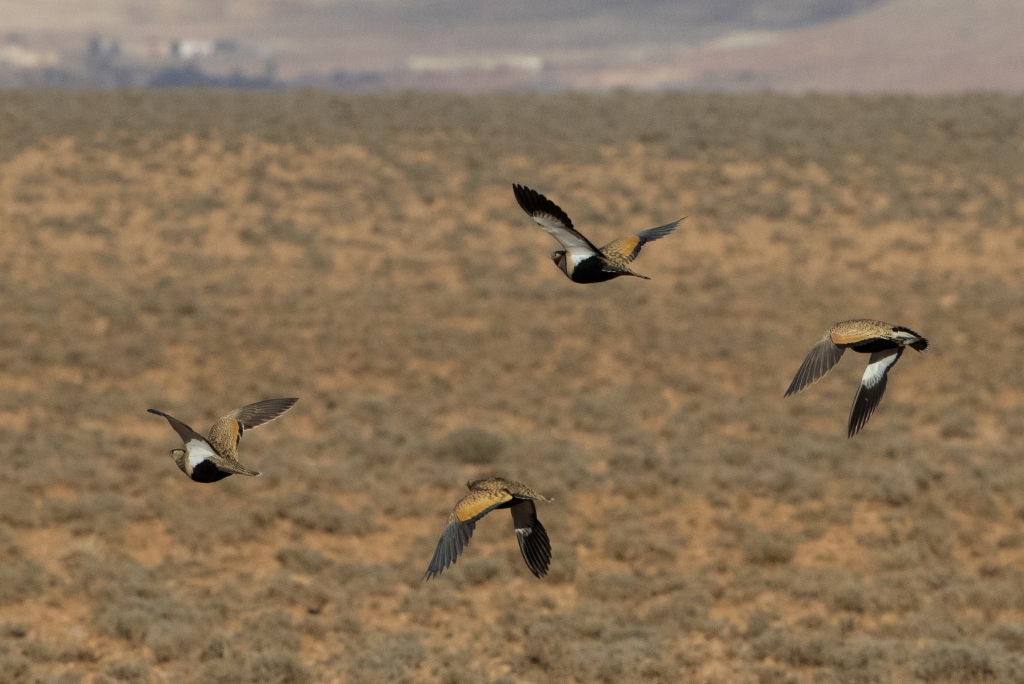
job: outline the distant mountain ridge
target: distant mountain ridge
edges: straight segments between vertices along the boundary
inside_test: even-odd
[[[126,45],[123,55],[149,54],[146,70],[204,69],[202,62],[155,63],[152,46],[170,41],[240,41],[266,50],[249,79],[272,78],[277,82],[360,90],[403,88],[458,90],[612,88],[878,92],[956,92],[968,90],[1024,91],[1024,44],[1016,27],[1024,25],[1024,2],[1015,0],[697,0],[693,2],[585,0],[557,3],[534,0],[512,4],[495,0],[290,0],[268,4],[251,0],[189,0],[140,4],[134,0],[40,0],[33,3],[0,0],[0,34],[18,42],[8,52],[51,60],[57,54],[65,64],[81,57],[90,38]],[[210,76],[224,80],[234,67],[222,66],[226,74]],[[8,69],[22,68],[9,59]]]

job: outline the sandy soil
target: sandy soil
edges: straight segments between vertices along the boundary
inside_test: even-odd
[[[1021,279],[1024,257],[1024,149],[1013,100],[910,101],[760,100],[755,96],[713,100],[717,124],[685,97],[666,115],[663,101],[642,97],[356,100],[349,124],[317,134],[304,107],[277,108],[290,96],[330,112],[342,100],[310,95],[252,95],[261,129],[224,126],[222,95],[194,93],[126,103],[117,94],[98,96],[93,107],[126,107],[124,135],[52,123],[4,149],[0,176],[0,680],[14,682],[727,682],[1018,681],[1024,674],[1024,470],[1017,450],[1024,427]],[[852,317],[873,317],[912,327],[932,340],[933,351],[903,356],[877,413],[859,436],[848,441],[844,424],[865,359],[851,353],[822,381],[795,397],[781,397],[804,355],[829,324]],[[436,581],[420,581],[448,513],[471,477],[514,476],[556,500],[538,507],[555,552],[549,577],[535,580],[520,559],[506,512],[484,518],[462,559]],[[512,181],[548,193],[597,243],[686,215],[680,231],[644,248],[634,267],[653,279],[575,286],[546,257],[555,245],[514,204]],[[180,443],[164,421],[144,411],[159,407],[202,430],[235,406],[280,395],[301,397],[294,410],[243,437],[241,460],[264,475],[201,486],[185,478],[165,453]],[[728,137],[765,111],[784,112],[761,151]],[[817,148],[821,117],[809,110],[828,105],[835,140]],[[193,113],[179,132],[160,127],[176,106]],[[642,136],[622,132],[637,110],[648,117]],[[935,147],[928,121],[960,133]]]

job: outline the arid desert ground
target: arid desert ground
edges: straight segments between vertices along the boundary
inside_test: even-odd
[[[0,682],[18,683],[528,683],[1020,682],[1024,671],[1024,98],[985,94],[953,98],[669,95],[333,96],[315,93],[124,92],[95,93],[6,92],[0,100]],[[903,355],[877,412],[859,436],[846,439],[846,417],[867,357],[849,352],[827,377],[794,398],[782,395],[811,345],[835,322],[860,316],[905,325],[930,338],[932,351]],[[420,582],[447,516],[471,478],[511,476],[555,499],[537,508],[553,542],[552,572],[537,581],[521,560],[507,511],[486,516],[459,562],[434,581]],[[557,246],[515,205],[513,181],[548,194],[597,243],[686,216],[677,232],[644,248],[634,269],[650,277],[583,286],[569,282],[546,257]],[[301,401],[278,420],[244,435],[239,457],[264,475],[199,485],[186,479],[166,453],[182,443],[152,406],[203,430],[237,405],[290,395]]]

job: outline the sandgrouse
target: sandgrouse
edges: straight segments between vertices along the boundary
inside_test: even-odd
[[[573,227],[572,221],[562,209],[543,195],[527,187],[515,184],[513,188],[516,199],[525,212],[544,230],[553,236],[565,248],[554,252],[549,256],[570,280],[577,283],[590,283],[603,282],[620,276],[627,275],[650,279],[633,271],[628,267],[646,243],[664,237],[674,230],[682,219],[615,240],[601,248],[597,247]]]
[[[423,579],[427,580],[435,577],[455,562],[471,538],[477,521],[493,509],[511,508],[514,527],[522,554],[528,568],[538,579],[546,575],[551,557],[551,549],[547,532],[536,516],[534,501],[552,501],[517,482],[502,478],[492,478],[467,482],[469,493],[456,504],[451,514]]]
[[[258,476],[262,473],[246,469],[237,459],[237,448],[244,430],[255,428],[280,416],[297,402],[298,398],[283,398],[261,401],[236,409],[216,422],[211,429],[209,438],[205,438],[187,425],[162,411],[150,408],[148,412],[164,417],[185,443],[185,448],[172,449],[170,453],[181,470],[194,481],[204,483],[216,482],[233,474]]]
[[[849,418],[848,437],[852,437],[862,429],[877,406],[886,388],[888,372],[900,357],[907,345],[920,352],[926,351],[930,345],[926,339],[908,328],[868,319],[858,319],[837,323],[816,343],[797,372],[785,396],[799,392],[822,377],[838,363],[845,350],[850,348],[857,352],[871,354],[854,401]]]

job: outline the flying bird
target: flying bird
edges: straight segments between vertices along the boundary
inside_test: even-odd
[[[629,264],[636,258],[645,243],[664,237],[673,231],[682,219],[615,240],[601,248],[597,247],[573,227],[572,221],[560,207],[540,193],[521,185],[513,184],[514,194],[521,207],[544,230],[553,236],[565,248],[554,252],[549,256],[572,282],[583,283],[603,282],[624,275],[629,275],[650,280],[647,276],[636,273],[629,268]]]
[[[534,501],[552,501],[520,483],[502,478],[492,478],[467,482],[470,492],[457,503],[451,514],[423,579],[427,580],[437,576],[456,561],[470,540],[478,520],[494,509],[510,508],[514,526],[521,552],[528,568],[539,579],[546,575],[551,557],[551,549],[547,532],[536,516]]]
[[[260,472],[247,469],[237,460],[237,448],[244,430],[257,427],[280,416],[297,402],[298,398],[282,398],[261,401],[236,409],[216,422],[211,428],[209,438],[205,438],[184,423],[161,411],[150,408],[148,412],[164,417],[183,440],[186,448],[173,449],[169,452],[180,469],[192,480],[203,483],[215,482],[234,474],[250,476],[261,476]]]
[[[871,354],[851,409],[848,428],[848,437],[852,437],[862,429],[876,408],[886,388],[888,372],[900,357],[907,345],[920,352],[928,351],[929,341],[908,328],[868,319],[858,319],[837,323],[816,343],[797,372],[785,396],[797,393],[822,377],[838,363],[845,350],[850,348],[857,352]]]

